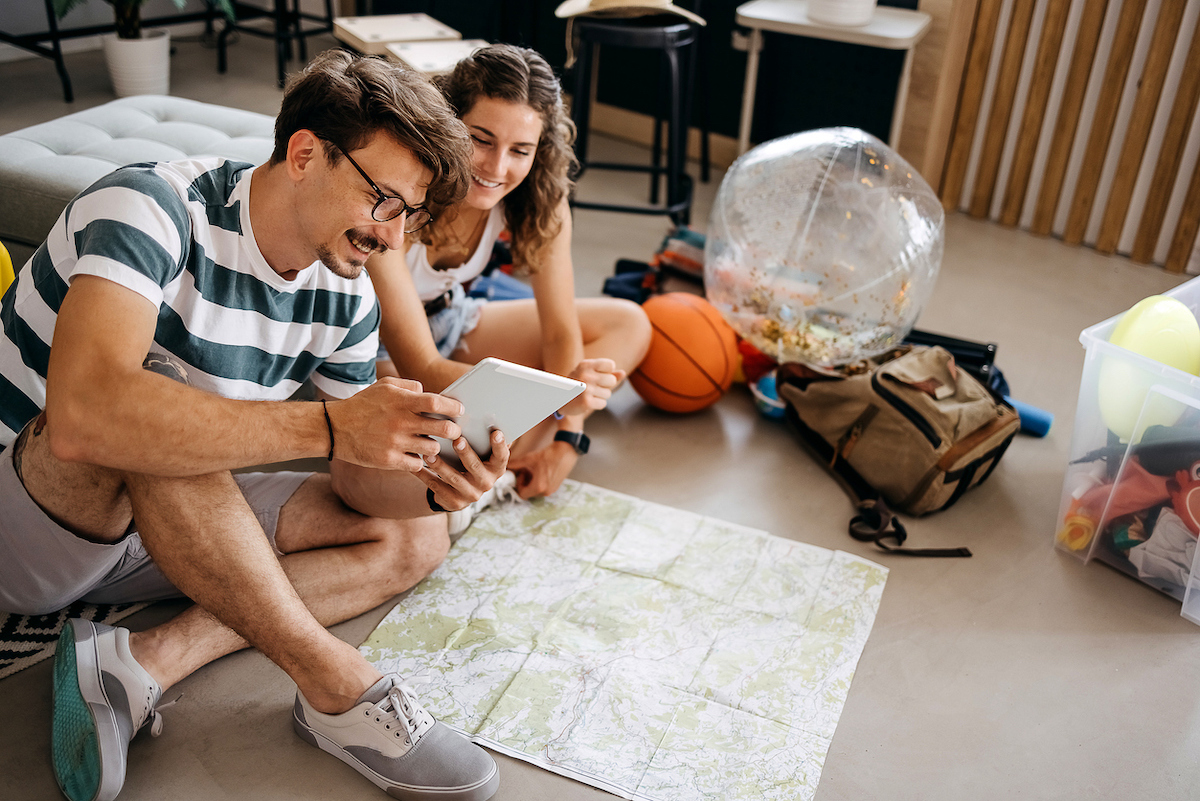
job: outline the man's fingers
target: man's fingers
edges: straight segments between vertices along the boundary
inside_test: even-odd
[[[459,401],[440,394],[424,392],[420,383],[412,380],[392,377],[385,377],[376,383],[394,394],[393,403],[411,412],[422,414],[440,415],[453,418],[461,416],[465,411]]]
[[[411,379],[389,376],[379,379],[379,383],[397,387],[406,391],[420,394],[423,390],[422,384],[418,381]]]

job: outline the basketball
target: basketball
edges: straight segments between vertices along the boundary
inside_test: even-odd
[[[737,338],[734,331],[711,304],[701,297],[687,292],[673,292],[650,298],[642,305],[653,327],[651,343],[646,357],[630,377],[631,384],[644,401],[664,411],[682,413],[700,410],[716,402],[730,386],[738,366]]]

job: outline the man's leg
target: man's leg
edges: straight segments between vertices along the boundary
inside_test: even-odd
[[[290,585],[319,625],[328,626],[361,614],[415,585],[444,559],[448,546],[444,516],[431,516],[406,522],[365,517],[344,506],[330,488],[329,476],[319,474],[311,476],[282,508],[276,534],[276,547],[285,554],[279,561]],[[247,640],[222,623],[202,604],[153,629],[132,634],[130,642],[134,655],[166,688],[210,661],[247,645]],[[359,696],[379,678],[379,674],[353,649],[329,635],[336,658],[346,661],[340,676],[330,677],[319,671],[287,670],[306,697],[319,711],[333,713],[347,710]],[[289,632],[272,632],[267,635],[287,639]],[[361,677],[344,689],[337,689],[354,676]],[[172,570],[158,561],[169,577]],[[156,546],[146,545],[154,556]]]
[[[382,677],[354,648],[331,635],[323,626],[363,612],[416,583],[444,558],[449,544],[443,515],[398,522],[374,519],[349,511],[332,492],[328,476],[312,476],[281,509],[276,542],[285,555],[278,559],[232,475],[216,474],[186,479],[167,479],[133,474],[121,476],[123,492],[115,491],[104,470],[91,483],[97,497],[127,500],[147,550],[168,579],[199,603],[168,623],[131,638],[127,631],[71,620],[55,663],[54,773],[71,801],[113,801],[124,782],[127,743],[142,725],[157,716],[152,710],[161,692],[154,679],[167,686],[213,659],[252,643],[287,671],[299,686],[292,725],[305,741],[345,761],[385,791],[404,799],[428,798],[430,793],[463,801],[485,801],[499,786],[498,767],[487,753],[434,720],[397,676]],[[22,464],[39,466],[25,474],[54,475],[44,428],[23,443]],[[85,533],[104,542],[122,529],[120,508],[83,516],[96,528]],[[57,497],[47,506],[61,522],[70,525],[73,502]],[[72,483],[86,495],[88,481]],[[62,466],[69,479],[78,466]]]

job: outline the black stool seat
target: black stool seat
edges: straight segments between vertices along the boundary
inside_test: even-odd
[[[636,17],[605,18],[576,17],[574,21],[575,31],[582,37],[593,43],[647,49],[659,49],[684,46],[695,40],[698,30],[698,26],[676,15],[665,14]]]
[[[628,18],[575,17],[573,23],[579,46],[575,71],[575,90],[572,105],[572,117],[577,129],[575,148],[581,175],[589,169],[602,169],[650,173],[651,177],[650,203],[646,205],[610,204],[573,199],[572,205],[579,208],[646,214],[666,214],[677,224],[688,222],[692,197],[691,178],[685,172],[688,120],[690,115],[692,72],[695,61],[694,54],[700,27],[675,15],[666,14]],[[595,67],[592,54],[596,45],[660,51],[663,55],[668,129],[666,145],[666,167],[661,165],[661,117],[656,113],[652,164],[635,164],[587,161],[589,131],[592,74]],[[666,203],[658,203],[659,176],[666,176]]]

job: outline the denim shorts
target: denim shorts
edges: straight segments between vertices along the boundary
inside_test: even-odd
[[[449,358],[459,346],[462,338],[475,329],[481,319],[483,306],[489,301],[483,298],[468,297],[461,284],[456,284],[451,291],[453,295],[446,308],[428,318],[431,333],[440,355],[444,358]],[[390,356],[381,341],[376,360],[390,360]]]
[[[46,614],[63,608],[77,600],[106,604],[181,598],[183,594],[170,582],[147,553],[136,530],[115,543],[106,544],[87,541],[59,526],[31,499],[14,470],[11,447],[0,453],[0,610],[23,614]],[[273,548],[280,510],[311,473],[278,472],[241,474],[234,476]]]

